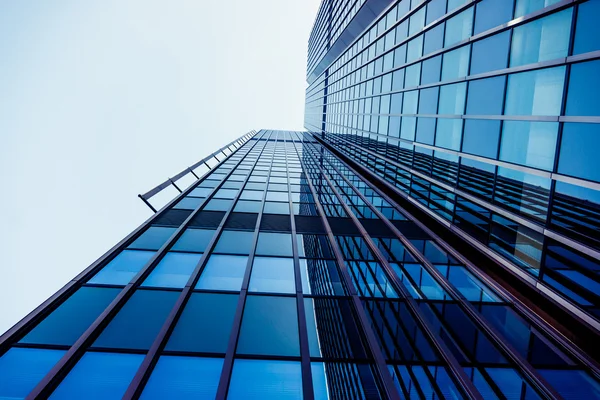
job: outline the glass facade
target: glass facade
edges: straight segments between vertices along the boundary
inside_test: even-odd
[[[306,132],[260,130],[244,136],[166,206],[0,338],[0,398],[410,399],[600,399],[600,353],[594,346],[599,331],[600,249],[598,212],[600,181],[595,153],[600,118],[595,95],[600,55],[596,17],[600,16],[599,0],[577,1],[479,0],[323,0],[309,40]]]

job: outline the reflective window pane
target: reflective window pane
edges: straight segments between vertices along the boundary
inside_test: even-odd
[[[147,263],[156,252],[150,251],[124,250],[99,271],[96,275],[89,280],[87,283],[102,284],[127,285]]]
[[[465,124],[462,151],[468,153],[490,158],[495,159],[497,155],[498,143],[500,132],[500,121],[491,120],[466,119]]]
[[[573,64],[571,68],[567,98],[566,115],[583,116],[596,116],[600,115],[600,100],[596,94],[600,91],[600,74],[597,72],[600,71],[600,60],[595,61]]]
[[[187,282],[199,262],[202,255],[191,253],[168,252],[154,269],[143,283],[142,286],[160,287],[183,288]]]
[[[598,150],[600,147],[600,124],[571,123],[565,123],[563,129],[562,139],[559,159],[558,172],[564,174],[600,182],[600,160],[598,156]]]
[[[473,34],[475,35],[505,23],[512,19],[512,0],[484,0],[477,4],[475,12],[475,25]]]
[[[253,263],[251,276],[248,290],[252,292],[290,293],[295,293],[294,263],[292,258],[259,257],[255,257]]]
[[[189,252],[199,252],[201,253],[205,251],[207,246],[214,234],[215,230],[197,229],[187,228],[183,233],[176,242],[171,249],[172,250],[184,251]]]
[[[442,71],[442,81],[452,80],[466,76],[468,72],[469,64],[469,46],[467,45],[443,54]]]
[[[542,122],[516,121],[505,121],[503,127],[500,155],[501,160],[532,167],[548,170],[552,170],[554,163],[554,156],[558,131],[558,123]]]
[[[470,74],[473,75],[506,68],[507,67],[508,55],[510,43],[510,31],[506,31],[494,35],[485,39],[474,42],[472,46],[471,65]]]
[[[227,398],[231,400],[241,399],[245,400],[247,399],[266,400],[270,399],[277,400],[299,400],[303,398],[302,387],[301,364],[296,361],[254,360],[236,359],[234,364]]]
[[[248,257],[239,256],[217,255],[211,255],[204,269],[201,274],[195,289],[222,290],[240,291],[242,282],[246,267]]]
[[[216,253],[225,253],[249,255],[253,243],[254,233],[252,232],[232,231],[224,230],[219,238],[217,243],[213,251]]]
[[[62,350],[30,349],[26,348],[10,348],[0,359],[0,398],[5,399],[24,399],[35,387],[50,370],[63,356],[66,352]]]
[[[473,115],[501,115],[504,98],[505,77],[503,76],[470,81],[468,86],[467,107],[466,113]]]
[[[474,7],[471,7],[466,10],[453,17],[446,21],[446,33],[444,42],[444,46],[447,47],[466,39],[471,36],[473,25],[473,13]]]
[[[291,234],[260,232],[259,234],[256,252],[257,255],[289,256],[293,256],[292,249]]]
[[[160,249],[165,242],[169,239],[176,230],[176,228],[164,227],[159,227],[151,226],[139,237],[131,244],[127,247],[132,248],[150,250],[156,250]]]
[[[596,0],[594,1],[589,1],[579,4],[578,9],[574,45],[573,54],[579,54],[593,51],[600,50],[600,24],[598,24],[597,16],[600,15],[600,2]]]
[[[565,71],[565,67],[560,67],[537,70],[509,75],[506,99],[505,110],[505,115],[559,115],[561,105]]]

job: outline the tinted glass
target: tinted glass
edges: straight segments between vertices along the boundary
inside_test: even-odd
[[[559,0],[516,0],[515,13],[515,18],[517,18],[528,14],[558,2]]]
[[[163,258],[144,282],[142,286],[182,288],[184,287],[201,258],[201,254],[188,253],[168,252]]]
[[[463,114],[465,106],[466,92],[467,84],[464,82],[450,85],[445,85],[440,88],[440,94],[438,114],[444,115],[445,114],[450,114],[454,115]]]
[[[438,82],[440,81],[441,64],[442,58],[441,56],[437,56],[424,61],[423,61],[422,65],[421,78],[421,84],[423,85]]]
[[[446,32],[444,46],[447,47],[468,38],[472,34],[473,20],[473,12],[474,8],[470,6],[470,8],[451,18],[446,23]]]
[[[469,64],[469,46],[464,46],[454,50],[443,54],[442,73],[442,81],[452,80],[466,76],[468,72]]]
[[[224,230],[219,238],[215,248],[213,251],[219,253],[243,254],[247,255],[249,254],[253,243],[254,233],[252,232],[230,231]]]
[[[122,289],[104,288],[82,287],[70,297],[40,323],[19,342],[22,343],[35,343],[71,346],[95,320],[114,299]]]
[[[495,159],[497,155],[498,143],[500,128],[500,121],[490,120],[467,119],[465,123],[463,143],[462,151],[472,154]]]
[[[52,399],[121,399],[144,358],[142,354],[104,353],[88,352],[83,356],[50,397]]]
[[[298,322],[295,297],[248,296],[246,302],[237,349],[237,353],[244,354],[267,355],[299,356]]]
[[[508,60],[508,55],[510,43],[510,31],[506,31],[494,35],[488,38],[474,42],[472,46],[471,65],[470,74],[473,75],[506,68]]]
[[[484,0],[477,4],[475,12],[475,25],[473,34],[475,35],[502,24],[506,23],[512,19],[512,6],[511,4],[512,0]]]
[[[420,95],[418,109],[418,114],[437,114],[438,98],[439,88],[437,87],[420,90]]]
[[[242,282],[246,267],[248,257],[239,256],[217,255],[212,255],[207,262],[205,267],[200,276],[196,289],[225,290],[240,291]]]
[[[558,131],[558,123],[519,121],[504,121],[500,154],[501,160],[541,169],[552,170],[554,163],[554,156]]]
[[[569,175],[600,182],[600,171],[598,157],[598,150],[600,147],[600,125],[596,124],[572,123],[565,123],[563,129],[561,146],[559,160],[558,172]]]
[[[291,234],[260,232],[259,235],[256,251],[257,255],[289,256],[293,256],[292,249]]]
[[[30,349],[24,348],[10,348],[0,359],[0,398],[5,399],[22,399],[26,397],[66,352],[62,350]]]
[[[436,137],[435,142],[436,146],[444,147],[455,150],[459,150],[461,141],[463,121],[462,119],[450,119],[440,118],[437,122]]]
[[[566,113],[567,115],[584,116],[596,116],[600,115],[600,100],[596,94],[600,91],[600,74],[597,72],[600,71],[600,60],[595,61],[573,64],[571,68],[568,90]]]
[[[301,366],[300,362],[292,361],[258,360],[252,360],[237,359],[234,363],[227,399],[251,399],[264,400],[262,399],[285,400],[302,399],[302,385]]]
[[[470,81],[468,87],[467,114],[478,115],[501,115],[504,98],[505,77],[503,76],[490,78]]]
[[[151,250],[158,250],[172,235],[176,230],[176,228],[162,227],[155,227],[153,226],[149,228],[128,247],[131,248]]]
[[[166,318],[180,294],[180,292],[149,290],[137,290],[104,330],[92,346],[97,347],[140,349],[149,349]]]
[[[214,230],[195,229],[187,228],[183,233],[171,249],[172,250],[184,251],[191,252],[199,252],[201,253],[205,251],[208,244],[214,234]]]
[[[557,67],[555,68],[544,69],[509,75],[507,87],[505,110],[505,115],[559,115],[562,101],[562,95],[565,71],[565,67]]]
[[[588,1],[579,5],[577,17],[574,46],[573,54],[578,54],[598,50],[600,49],[600,26],[598,23],[597,16],[600,15],[600,2],[596,0],[592,1]]]
[[[295,289],[294,266],[292,258],[259,257],[255,257],[253,263],[251,276],[248,290],[252,292],[290,293],[295,293]]]
[[[116,257],[105,266],[92,278],[87,282],[97,284],[105,284],[124,285],[128,284],[147,263],[156,252],[149,251],[124,250]]]

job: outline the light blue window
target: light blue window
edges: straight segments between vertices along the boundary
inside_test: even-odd
[[[144,355],[138,354],[111,353],[87,352],[75,366],[52,394],[49,399],[121,399],[144,358]]]
[[[404,86],[404,69],[399,69],[401,70],[397,70],[392,73],[392,89],[393,91],[397,90],[401,90]]]
[[[121,289],[88,287],[82,287],[43,320],[19,342],[22,343],[34,343],[72,346],[85,331],[117,296]]]
[[[538,19],[521,26],[516,27],[513,31],[510,62],[510,66],[512,67],[555,59],[567,56],[570,36],[572,8],[570,8],[561,12],[552,14],[544,18]]]
[[[242,212],[259,213],[260,211],[261,205],[261,201],[257,201],[239,200],[236,204],[236,205],[234,209],[235,212]]]
[[[500,160],[541,169],[549,170],[553,169],[558,129],[558,123],[548,122],[510,121],[505,121],[503,127],[502,139],[500,151]]]
[[[470,7],[470,8],[451,18],[446,23],[446,30],[444,43],[444,47],[447,47],[466,39],[471,36],[473,27],[473,13],[474,7]]]
[[[401,114],[402,112],[402,93],[396,93],[391,95],[391,102],[390,113],[393,114]]]
[[[418,97],[419,93],[417,89],[414,91],[404,92],[404,97],[402,109],[402,113],[407,114],[417,114]]]
[[[202,254],[172,252],[168,252],[154,269],[144,282],[142,286],[164,287],[179,288],[183,288],[200,260]]]
[[[257,246],[255,254],[260,255],[285,256],[293,257],[291,235],[282,233],[260,232],[259,234]]]
[[[526,15],[538,10],[549,6],[556,3],[561,0],[516,0],[515,14],[514,18],[518,18],[522,16]]]
[[[470,81],[468,88],[468,96],[466,113],[473,115],[501,115],[504,98],[505,76],[499,76],[491,78]]]
[[[189,252],[196,252],[201,253],[205,251],[208,244],[212,238],[214,234],[214,230],[197,229],[187,228],[179,238],[175,244],[171,249],[172,250],[184,251]]]
[[[423,143],[433,145],[433,144],[435,134],[436,118],[424,118],[420,117],[418,119],[416,137],[416,142]]]
[[[427,10],[426,23],[427,25],[443,16],[446,12],[446,0],[431,0],[427,5]]]
[[[218,241],[213,251],[216,253],[227,253],[249,255],[253,242],[254,236],[254,232],[232,231],[224,230],[220,236]]]
[[[228,211],[233,203],[233,200],[217,199],[212,198],[208,203],[203,209],[203,210],[214,211]]]
[[[304,298],[305,316],[308,334],[308,339],[310,355],[312,357],[322,357],[318,333],[317,318],[315,312],[315,299],[309,298]]]
[[[418,112],[420,114],[437,114],[438,97],[439,87],[434,87],[420,90],[420,95],[419,99]]]
[[[248,259],[248,257],[242,256],[216,255],[211,255],[200,277],[195,289],[226,290],[238,291],[240,290]]]
[[[442,23],[433,28],[429,30],[425,33],[423,55],[426,55],[430,53],[440,49],[443,47],[444,27],[444,23]]]
[[[442,81],[452,80],[467,76],[469,65],[469,47],[468,45],[443,54],[442,73]]]
[[[189,197],[184,197],[183,199],[179,201],[176,205],[172,207],[174,209],[193,210],[197,208],[204,200],[203,198]]]
[[[437,122],[435,145],[446,148],[455,150],[459,150],[460,148],[462,134],[463,120],[461,119],[453,119],[439,118]]]
[[[10,348],[0,359],[0,398],[5,399],[24,399],[35,387],[50,370],[63,356],[66,352],[62,350],[30,349],[26,348]]]
[[[447,299],[447,295],[440,285],[434,279],[420,264],[412,264],[406,263],[404,266],[404,270],[408,273],[423,294],[425,298],[432,300],[442,300]]]
[[[266,200],[271,201],[285,201],[285,202],[289,201],[288,193],[286,192],[276,192],[268,191],[267,193]]]
[[[406,68],[405,81],[405,87],[408,88],[414,87],[419,85],[420,81],[421,68],[421,64],[417,63],[410,66]]]
[[[423,44],[423,39],[424,35],[421,34],[415,38],[408,42],[407,49],[407,53],[406,62],[408,63],[414,61],[422,56]]]
[[[593,51],[600,50],[600,25],[596,16],[600,15],[600,1],[594,0],[579,4],[578,9],[573,54],[579,54]]]
[[[127,285],[150,259],[156,253],[152,251],[124,250],[97,273],[88,283],[101,284]]]
[[[148,250],[156,250],[160,249],[165,242],[169,239],[176,230],[176,228],[164,227],[159,227],[151,226],[139,237],[131,244],[127,247],[132,248]]]
[[[422,62],[421,81],[422,85],[439,82],[440,81],[441,67],[442,56],[437,56],[426,60]]]
[[[301,363],[296,361],[262,360],[254,360],[236,359],[234,364],[227,399],[232,400],[240,399],[245,400],[299,400],[303,399],[302,386]]]
[[[425,22],[425,14],[426,8],[423,7],[409,18],[409,31],[408,35],[411,36],[422,30],[424,26]]]
[[[213,189],[211,188],[205,188],[197,187],[190,192],[189,196],[194,197],[204,198],[207,197],[212,193]]]
[[[458,115],[464,113],[467,83],[465,82],[454,84],[441,86],[440,91],[439,107],[438,114],[443,115]]]
[[[402,117],[400,133],[400,137],[404,139],[410,140],[414,140],[415,136],[417,117]]]
[[[289,293],[295,293],[294,263],[292,258],[266,257],[255,257],[253,263],[250,281],[248,289],[251,292]]]
[[[508,82],[505,109],[505,115],[559,115],[562,99],[562,95],[564,83],[565,67],[559,67],[532,71],[514,74],[509,75]]]
[[[186,305],[181,316],[176,325],[166,346],[165,350],[196,352],[225,353],[226,351],[237,305],[239,296],[234,294],[193,293]]]
[[[447,277],[450,283],[461,292],[461,293],[467,300],[475,302],[496,302],[500,301],[496,295],[486,286],[463,266],[456,266],[436,265],[436,267],[443,275]]]
[[[447,10],[448,12],[452,11],[466,3],[469,0],[448,0]]]
[[[289,203],[277,202],[270,202],[266,201],[264,204],[264,213],[267,214],[290,214]]]
[[[564,174],[600,182],[600,159],[598,156],[598,150],[600,147],[600,124],[576,123],[565,123],[563,129],[560,153],[559,159],[558,172]]]
[[[571,68],[567,98],[566,115],[585,116],[600,116],[600,100],[596,94],[600,91],[600,60],[595,61],[573,64]]]
[[[237,354],[296,356],[300,356],[296,297],[255,296],[249,295],[246,301],[237,349]]]
[[[223,359],[215,358],[185,357],[177,356],[161,356],[150,377],[141,396],[143,400],[155,399],[159,400],[166,399],[193,398],[215,398],[223,364]]]
[[[313,385],[314,399],[317,400],[329,400],[330,398],[328,389],[327,376],[325,368],[325,363],[321,362],[311,362],[311,372]]]
[[[263,191],[249,190],[245,189],[247,190],[243,190],[242,195],[241,193],[240,199],[247,200],[255,200],[257,201],[262,200],[264,193]]]
[[[216,192],[214,197],[216,198],[227,199],[234,199],[237,194],[238,194],[238,190],[221,188]]]
[[[470,74],[473,75],[506,68],[510,43],[510,31],[506,31],[494,35],[485,39],[474,42],[472,46],[471,65]]]
[[[500,131],[500,121],[494,120],[489,120],[467,119],[465,122],[462,152],[473,154],[485,157],[495,159],[497,156],[498,143]]]
[[[180,292],[151,290],[137,290],[112,320],[94,343],[93,347],[110,348],[118,348],[148,350],[151,346],[176,301],[180,294]]]
[[[476,35],[487,30],[503,24],[511,20],[512,18],[512,0],[484,0],[477,4],[475,14],[475,20],[474,35]]]

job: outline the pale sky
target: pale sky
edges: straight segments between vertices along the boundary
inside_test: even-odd
[[[250,130],[263,128],[303,130],[305,75],[307,43],[320,0],[162,0],[6,0],[0,2],[0,185],[0,333],[7,330],[150,216],[151,212],[136,196]]]

